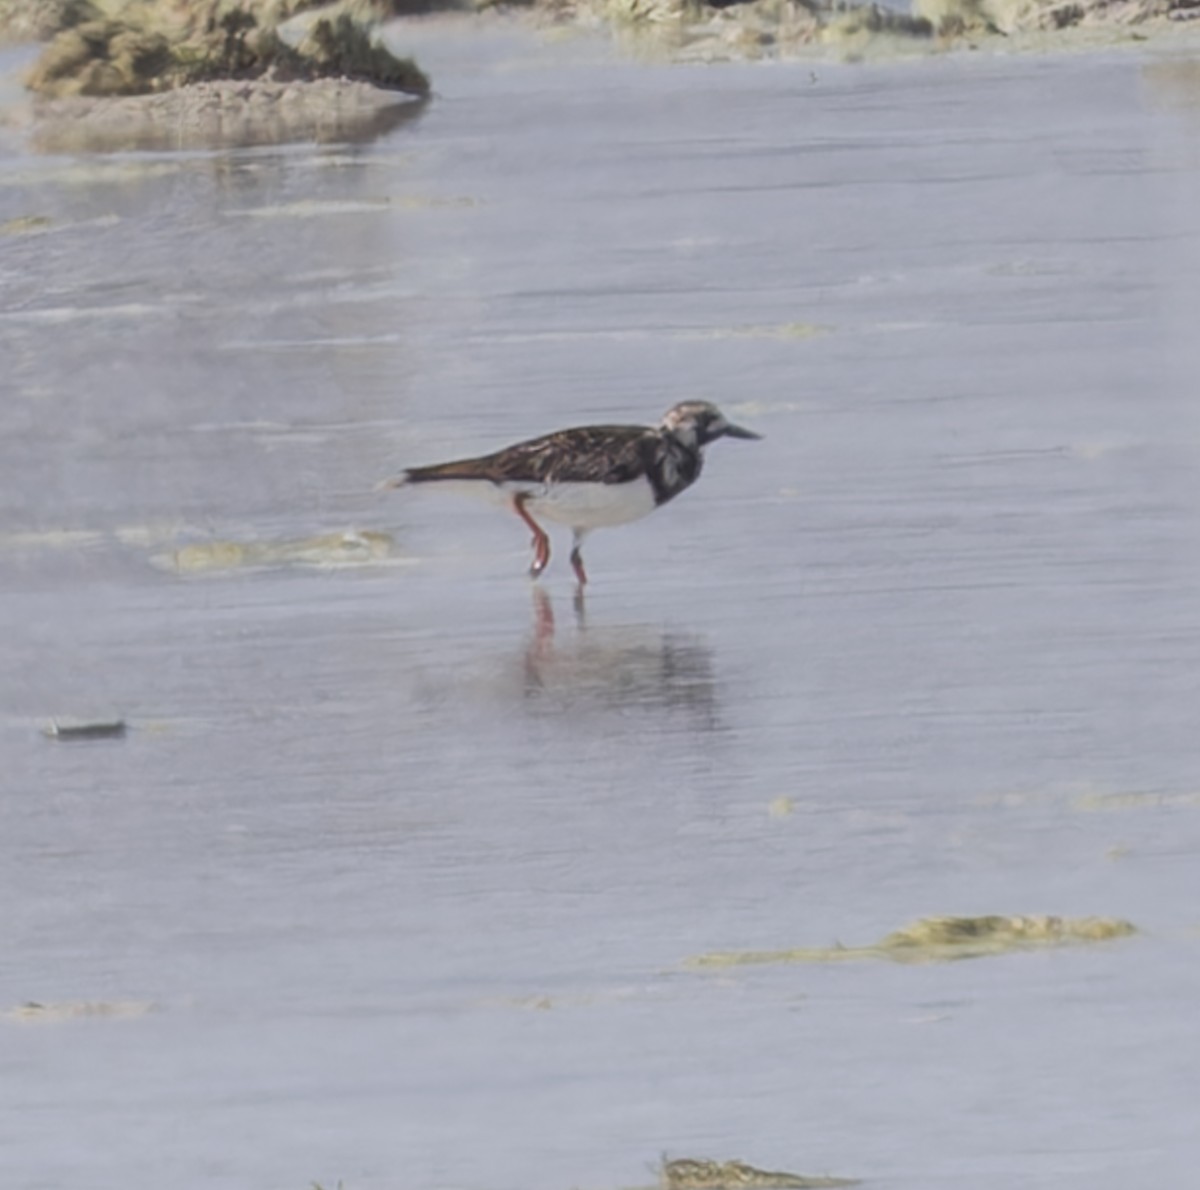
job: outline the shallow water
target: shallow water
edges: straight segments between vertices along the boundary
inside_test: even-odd
[[[644,1184],[661,1152],[866,1178],[888,1188],[1185,1186],[1200,1158],[1192,1029],[1200,983],[1200,755],[1195,724],[1200,667],[1200,338],[1200,119],[1153,86],[1145,55],[945,58],[889,65],[680,68],[612,60],[600,45],[495,31],[474,39],[431,23],[415,39],[440,94],[416,122],[373,144],[91,158],[30,156],[10,134],[0,161],[0,222],[34,216],[0,239],[0,905],[0,1008],[85,1001],[114,1013],[0,1018],[0,1152],[10,1184],[28,1187],[393,1187],[540,1190]],[[540,597],[529,589],[524,527],[494,510],[422,493],[377,496],[372,485],[395,471],[577,422],[653,420],[676,399],[713,398],[765,440],[715,444],[699,486],[645,522],[590,539],[587,607],[574,608],[562,536]],[[924,913],[1114,914],[1145,933],[1111,946],[901,968],[876,963],[686,970],[700,952],[869,943]],[[68,744],[39,734],[55,715],[126,717],[124,739]],[[319,551],[344,532],[390,534],[390,549]],[[231,564],[190,570],[169,561],[206,545]]]

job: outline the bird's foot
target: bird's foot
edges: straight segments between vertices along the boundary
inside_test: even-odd
[[[534,554],[529,571],[530,576],[535,579],[539,578],[549,563],[550,553],[548,539],[543,538],[533,540]]]

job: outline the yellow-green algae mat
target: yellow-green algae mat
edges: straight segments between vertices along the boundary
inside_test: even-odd
[[[790,1190],[825,1190],[829,1188],[856,1186],[861,1183],[856,1179],[827,1176],[806,1176],[783,1171],[761,1170],[737,1160],[722,1162],[704,1159],[681,1158],[673,1160],[663,1160],[659,1183],[661,1190],[767,1190],[771,1188],[786,1188]]]
[[[85,1018],[131,1018],[143,1016],[153,1011],[155,1006],[151,1001],[76,1001],[44,1002],[28,1001],[22,1004],[0,1010],[0,1020],[21,1023],[54,1023]]]
[[[159,568],[179,574],[194,574],[260,567],[310,566],[319,567],[358,566],[396,558],[395,542],[388,534],[370,530],[362,530],[328,534],[288,541],[214,541],[189,545],[151,557],[151,562]]]
[[[1036,915],[1026,916],[991,915],[976,917],[941,916],[921,919],[884,937],[874,945],[801,948],[773,951],[741,951],[715,952],[689,958],[684,965],[690,968],[717,968],[751,964],[821,962],[869,959],[881,959],[910,963],[945,961],[991,956],[1026,950],[1103,942],[1135,934],[1138,929],[1128,921],[1102,917],[1068,918]]]

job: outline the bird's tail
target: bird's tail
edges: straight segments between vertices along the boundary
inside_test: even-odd
[[[397,476],[378,485],[381,490],[390,490],[414,484],[439,481],[462,480],[483,480],[492,478],[481,459],[466,459],[445,463],[407,469]]]
[[[381,492],[398,489],[405,486],[410,482],[409,473],[406,471],[398,475],[381,481],[375,485],[374,491]]]

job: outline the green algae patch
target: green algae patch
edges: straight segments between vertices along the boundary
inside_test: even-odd
[[[0,223],[0,235],[13,236],[20,236],[37,234],[49,229],[52,223],[51,219],[47,216],[37,215],[26,215],[11,218]]]
[[[1073,919],[1042,915],[1022,916],[991,915],[980,917],[938,917],[922,919],[885,937],[878,945],[879,949],[902,961],[924,961],[981,956],[1037,947],[1097,943],[1129,936],[1137,932],[1134,924],[1120,919],[1091,917]]]
[[[831,328],[823,325],[799,322],[771,325],[747,325],[713,329],[708,331],[700,332],[699,337],[715,339],[764,339],[784,341],[799,341],[821,337],[830,333]]]
[[[767,1190],[771,1188],[787,1188],[791,1190],[821,1190],[825,1188],[848,1187],[860,1184],[858,1180],[824,1175],[809,1176],[783,1171],[762,1170],[738,1160],[719,1162],[714,1160],[681,1158],[673,1160],[664,1160],[660,1172],[660,1187],[664,1190]]]
[[[1195,808],[1200,805],[1200,792],[1161,793],[1153,792],[1130,792],[1126,793],[1088,793],[1079,795],[1072,803],[1072,808],[1079,812],[1092,813],[1102,813],[1149,809]]]
[[[282,540],[185,540],[200,534],[192,525],[152,524],[122,526],[108,532],[68,529],[0,534],[0,554],[9,551],[20,554],[54,550],[70,552],[120,546],[147,555],[155,568],[179,575],[201,574],[259,567],[303,567],[332,568],[413,562],[412,558],[402,554],[391,534],[371,529],[350,529]]]
[[[944,916],[921,919],[888,935],[873,945],[850,947],[797,948],[774,951],[714,952],[685,960],[687,968],[719,968],[772,963],[815,963],[875,959],[906,963],[938,962],[999,955],[1027,950],[1099,943],[1130,936],[1138,931],[1131,922],[1112,918],[1068,918],[1038,915],[1016,916],[993,915],[977,917]]]
[[[396,554],[394,541],[389,534],[366,530],[321,535],[308,538],[278,542],[258,542],[216,541],[192,544],[151,557],[152,563],[162,569],[181,575],[216,573],[252,568],[299,566],[304,567],[335,567],[368,565],[392,558]]]
[[[301,199],[293,202],[230,210],[225,213],[235,216],[254,218],[319,218],[328,216],[365,214],[395,211],[422,211],[449,208],[469,209],[478,205],[478,201],[467,196],[442,196],[406,195],[391,197],[330,200]]]
[[[706,953],[686,959],[683,964],[686,968],[697,969],[706,968],[710,969],[769,964],[813,963],[873,957],[873,947],[850,948],[835,946],[820,948],[791,948],[779,950],[745,951],[719,951]]]

